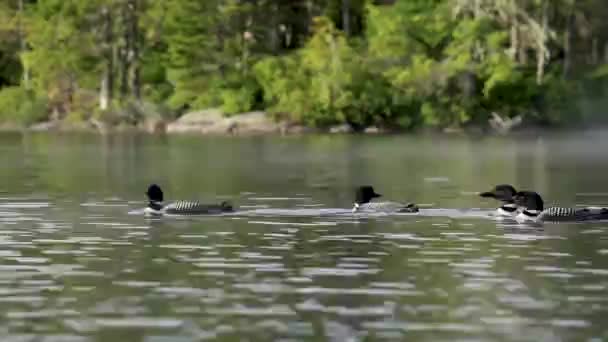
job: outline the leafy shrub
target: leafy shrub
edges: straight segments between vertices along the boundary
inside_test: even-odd
[[[0,121],[5,122],[11,122],[21,124],[26,126],[44,120],[47,116],[47,107],[45,99],[36,98],[34,93],[23,88],[14,86],[15,87],[7,87],[0,90]]]

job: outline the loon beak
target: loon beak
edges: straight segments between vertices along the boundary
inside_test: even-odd
[[[377,193],[375,193],[372,195],[373,197],[374,198],[382,197],[382,195]]]
[[[482,197],[496,198],[496,194],[492,192],[483,192],[478,195]]]

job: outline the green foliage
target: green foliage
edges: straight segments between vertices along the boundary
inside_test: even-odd
[[[314,102],[314,112],[302,113],[305,122],[317,125],[328,124],[347,121],[347,114],[353,95],[352,88],[356,71],[355,56],[342,33],[335,29],[332,22],[322,17],[316,18],[315,33],[301,52],[301,63],[305,73],[310,80],[309,94]]]
[[[0,1],[0,83],[3,120],[36,121],[40,113],[55,112],[69,120],[79,121],[93,118],[114,123],[142,121],[147,116],[140,103],[154,103],[171,110],[170,119],[187,110],[221,108],[226,115],[261,109],[280,119],[316,126],[347,123],[358,129],[371,125],[407,128],[485,125],[492,112],[509,117],[523,115],[525,120],[556,124],[582,119],[576,107],[585,85],[601,98],[608,81],[608,67],[601,63],[599,48],[608,39],[604,17],[608,10],[599,0],[542,2],[538,1],[395,0],[390,6],[369,0],[295,0],[291,1],[191,0],[89,0],[24,0],[25,8],[21,11],[15,2]],[[565,35],[572,35],[568,70],[564,67]],[[543,28],[543,4],[548,4],[547,28]]]
[[[221,88],[221,100],[222,104],[221,108],[224,113],[228,115],[246,112],[250,111],[256,108],[256,107],[261,90],[260,86],[253,77],[244,78],[237,75],[232,82],[226,82]]]
[[[65,1],[55,0],[48,0],[41,2],[31,10],[29,23],[28,44],[32,47],[22,54],[22,62],[27,69],[31,70],[34,89],[39,97],[57,91],[57,87],[76,81],[85,86],[93,86],[96,78],[92,75],[96,70],[97,66],[92,55],[94,43],[90,34],[80,28],[86,24],[86,15],[90,10],[86,3],[72,0]]]
[[[173,92],[173,87],[167,78],[167,71],[165,63],[164,65],[163,55],[160,49],[152,49],[149,53],[145,55],[142,61],[142,65],[141,76],[144,87],[143,91],[145,97],[149,100],[157,103],[161,103],[171,96]]]
[[[221,1],[175,0],[169,3],[167,15],[167,29],[165,40],[168,46],[168,54],[166,59],[169,63],[167,75],[170,82],[175,85],[169,103],[172,108],[180,108],[186,106],[195,109],[200,109],[220,106],[228,114],[251,110],[256,106],[256,97],[260,87],[249,75],[249,71],[255,59],[252,55],[253,38],[246,37],[247,23],[242,23],[242,18],[249,17],[254,10],[249,4],[240,4],[236,1]],[[192,16],[191,13],[209,13],[204,16]],[[218,29],[222,31],[222,35],[217,34]]]
[[[580,89],[579,87],[558,77],[550,74],[547,81],[543,87],[537,100],[536,106],[540,114],[538,120],[543,123],[557,125],[570,121],[578,121],[582,118],[582,114],[578,107],[577,99],[581,99]]]
[[[315,19],[315,30],[313,36],[297,55],[264,59],[255,65],[254,70],[256,78],[263,89],[264,101],[274,112],[289,113],[291,120],[317,126],[323,126],[338,123],[347,122],[355,126],[363,126],[374,123],[374,115],[390,116],[390,103],[389,85],[382,77],[378,78],[363,67],[363,61],[347,41],[343,34],[337,30],[331,21],[326,18],[320,17]]]
[[[44,119],[47,115],[46,108],[46,104],[44,100],[36,97],[33,93],[20,87],[5,87],[0,92],[0,122],[12,122],[21,124],[25,126],[38,122]]]

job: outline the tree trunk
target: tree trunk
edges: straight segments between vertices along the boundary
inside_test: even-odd
[[[538,85],[541,85],[543,83],[545,62],[546,61],[547,37],[548,15],[548,3],[546,0],[542,2],[541,23],[541,32],[540,36],[537,40],[537,75],[536,80]]]
[[[515,1],[516,0],[512,0],[512,10],[515,17],[515,22],[517,26],[516,31],[517,36],[518,40],[518,45],[516,53],[520,65],[528,65],[528,51],[527,46],[522,43],[522,32],[519,28],[520,23],[517,17],[517,5]]]
[[[127,97],[128,93],[128,79],[129,67],[130,69],[128,58],[127,59],[126,47],[120,47],[119,56],[120,68],[119,72],[120,76],[120,86],[119,91],[120,99],[123,100]]]
[[[109,72],[105,71],[103,76],[102,76],[100,88],[99,99],[99,109],[103,111],[108,110],[110,101],[108,76]]]
[[[270,50],[274,56],[278,55],[279,49],[279,24],[278,19],[279,9],[277,3],[273,3],[271,6],[271,24],[269,28],[269,36]]]
[[[293,26],[291,25],[287,25],[289,26],[286,26],[284,34],[285,44],[286,48],[291,48],[293,43]]]
[[[221,77],[225,77],[226,73],[226,66],[225,61],[222,60],[222,56],[223,54],[225,41],[224,36],[224,32],[223,28],[220,23],[217,28],[216,35],[217,45],[215,53],[217,57],[213,58],[214,63],[218,63],[218,70],[221,76]]]
[[[481,14],[481,1],[479,0],[474,0],[474,12],[473,14],[475,19],[479,18]]]
[[[591,64],[595,66],[596,65],[599,63],[599,46],[597,37],[593,37],[591,43]]]
[[[518,52],[519,48],[518,25],[518,21],[516,17],[512,19],[512,21],[510,31],[510,46],[511,57],[513,61],[517,61]]]
[[[140,39],[138,25],[138,0],[129,0],[128,6],[129,12],[129,36],[131,41],[130,45],[131,51],[129,52],[130,64],[132,69],[131,88],[132,94],[137,100],[141,100],[141,89],[140,70],[139,41]]]
[[[120,73],[120,96],[121,100],[125,100],[127,98],[129,91],[129,75],[131,67],[130,62],[131,62],[131,58],[130,54],[132,51],[131,45],[132,41],[130,36],[129,21],[129,3],[127,2],[123,4],[122,13],[122,21],[125,28],[122,33],[123,41],[119,51]]]
[[[112,17],[107,7],[102,7],[103,35],[103,39],[102,44],[105,61],[105,69],[102,76],[99,99],[99,106],[101,110],[107,110],[113,98],[114,78],[114,69],[113,36]]]
[[[338,66],[339,60],[336,51],[336,43],[333,35],[329,35],[329,41],[330,59],[329,82],[328,80],[329,86],[329,108],[332,112],[334,110],[334,106],[336,95],[335,84],[336,76],[338,72]]]
[[[313,5],[313,0],[306,0],[307,17],[306,34],[307,36],[311,34],[311,29],[310,29],[312,21],[312,20],[314,17],[313,9],[314,3]]]
[[[251,52],[251,43],[254,38],[252,32],[250,31],[252,27],[253,23],[253,19],[249,14],[245,20],[245,26],[242,37],[242,50],[241,63],[243,74],[247,74],[249,67],[249,60]]]
[[[346,36],[350,36],[351,32],[350,17],[350,0],[342,0],[341,3],[342,20],[342,24],[343,32],[344,32]]]
[[[564,35],[564,40],[563,44],[564,48],[564,58],[563,65],[562,76],[565,80],[568,76],[570,71],[572,55],[572,41],[571,43],[573,20],[574,22],[573,8],[570,8],[566,24]]]
[[[528,63],[528,51],[525,46],[520,45],[519,47],[518,56],[519,64],[523,65],[527,65]]]
[[[18,19],[17,19],[19,46],[20,44],[20,53],[22,54],[26,51],[27,47],[25,35],[23,31],[22,23],[21,19],[23,15],[23,0],[18,0]],[[22,79],[24,89],[29,89],[30,85],[30,74],[28,66],[24,63],[22,63],[23,68],[22,75]]]
[[[68,114],[72,112],[72,107],[76,85],[76,77],[71,72],[67,77],[67,87],[63,104],[64,114]]]

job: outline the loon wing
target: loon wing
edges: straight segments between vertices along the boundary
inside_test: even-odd
[[[608,219],[608,208],[594,207],[590,207],[578,209],[570,208],[552,207],[547,209],[542,212],[541,216],[543,220],[558,221],[577,221],[600,220],[604,220]]]
[[[370,202],[361,205],[357,207],[357,211],[361,210],[364,211],[388,212],[409,213],[418,212],[418,208],[415,204],[411,203],[406,204],[395,202]]]
[[[540,213],[539,218],[544,221],[576,221],[579,215],[577,215],[577,210],[573,208],[555,207],[551,207],[544,210]]]
[[[233,210],[232,206],[227,202],[223,202],[220,204],[202,204],[197,201],[178,201],[169,205],[164,208],[165,212],[169,214],[184,215],[211,214],[216,214]]]

